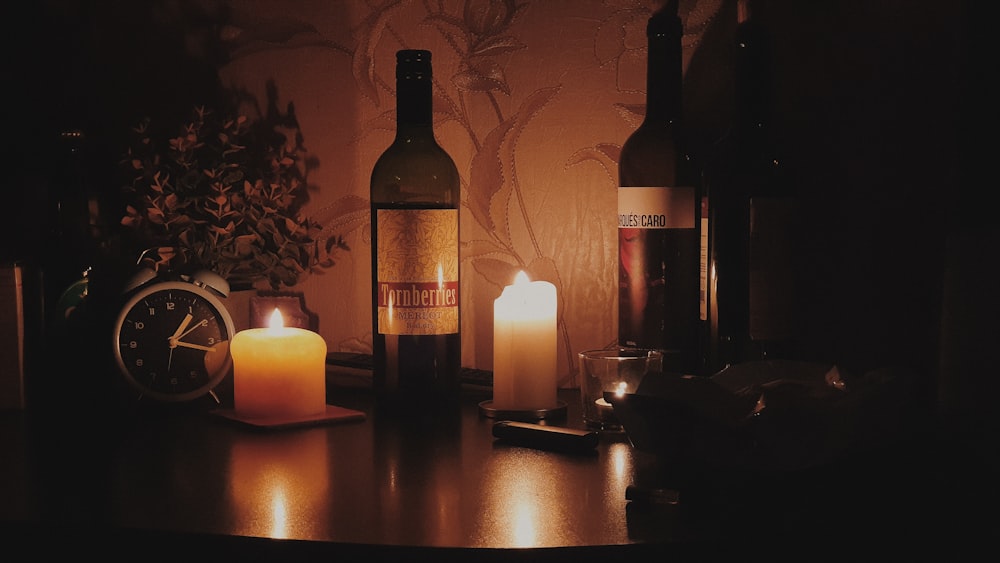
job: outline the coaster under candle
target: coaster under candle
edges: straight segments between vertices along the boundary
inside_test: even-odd
[[[317,414],[306,416],[286,416],[252,417],[244,416],[232,409],[218,409],[211,411],[211,414],[237,422],[243,425],[261,429],[278,429],[335,424],[345,422],[365,420],[366,416],[364,412],[334,405],[326,405],[325,411]]]

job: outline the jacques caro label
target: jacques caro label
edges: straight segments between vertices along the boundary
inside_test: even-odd
[[[693,187],[628,187],[618,189],[618,225],[619,229],[639,228],[648,229],[695,228],[695,193]]]
[[[377,254],[378,275],[377,296],[378,331],[382,334],[417,335],[451,334],[459,331],[458,320],[459,302],[458,209],[378,209],[376,218],[378,243]]]

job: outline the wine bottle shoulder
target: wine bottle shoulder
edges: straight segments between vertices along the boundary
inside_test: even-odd
[[[720,188],[728,192],[738,190],[731,195],[753,196],[758,195],[790,195],[789,180],[786,173],[786,164],[772,139],[766,134],[760,131],[750,131],[735,129],[722,138],[712,149],[705,170],[706,182],[717,195]]]
[[[408,138],[397,139],[380,154],[375,164],[376,167],[382,167],[393,166],[401,168],[414,168],[421,164],[455,169],[455,164],[449,153],[432,138],[423,138],[413,137]]]
[[[373,167],[371,177],[371,193],[372,201],[394,201],[422,196],[444,202],[457,202],[460,195],[460,177],[453,159],[444,149],[435,143],[393,143],[379,157]]]
[[[675,131],[671,128],[640,126],[631,134],[623,145],[619,160],[619,185],[624,186],[667,186],[692,185],[694,178],[694,166],[682,143],[678,139]]]

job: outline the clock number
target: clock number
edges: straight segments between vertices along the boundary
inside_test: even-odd
[[[131,340],[128,344],[128,348],[133,349],[137,349],[138,346],[136,341],[135,340]]]
[[[134,328],[137,330],[141,330],[144,329],[144,323],[141,321],[136,321],[134,324]]]
[[[173,311],[175,308],[175,303],[171,301],[169,301],[165,303],[167,311]]]
[[[154,307],[150,307],[148,310],[148,314],[151,316],[155,316],[156,310]]]
[[[137,360],[136,358],[135,365],[138,367],[142,367],[144,363],[144,361],[142,358],[138,358]]]

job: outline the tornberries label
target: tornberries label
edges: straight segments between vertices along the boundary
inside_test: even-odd
[[[458,254],[459,214],[458,209],[378,209],[376,218],[378,247],[376,251],[378,274],[376,298],[378,321],[379,334],[418,335],[449,334],[459,332],[459,258]]]

